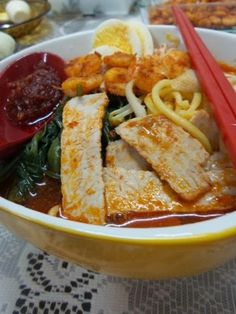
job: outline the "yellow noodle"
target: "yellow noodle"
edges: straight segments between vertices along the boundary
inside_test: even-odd
[[[184,111],[188,109],[190,106],[189,102],[185,100],[184,101],[180,92],[175,92],[177,91],[173,92],[172,93],[172,94],[175,100],[175,112],[178,114],[185,109]]]
[[[182,107],[181,105],[183,100],[182,97],[181,93],[179,92],[173,92],[172,94],[175,100],[177,106]]]
[[[212,151],[211,145],[209,141],[205,135],[196,127],[190,122],[180,116],[173,111],[173,110],[169,109],[161,99],[159,95],[160,90],[170,85],[170,80],[165,79],[160,81],[153,87],[152,92],[152,99],[154,103],[154,104],[161,113],[176,124],[183,127],[186,131],[187,131],[194,137],[199,140],[209,153]]]
[[[144,100],[145,105],[147,106],[148,112],[149,113],[157,115],[160,114],[160,113],[154,104],[151,97],[151,94],[147,94]]]
[[[178,114],[182,117],[188,120],[190,120],[193,116],[194,112],[184,110],[180,110],[179,112],[178,110]]]
[[[180,43],[180,39],[172,34],[170,33],[166,33],[166,37],[165,35],[166,40],[172,43],[174,47],[178,48],[176,47],[178,47]]]
[[[201,95],[201,93],[197,92],[195,92],[193,96],[193,97],[190,107],[189,111],[194,111],[200,106],[202,98]]]
[[[180,105],[181,109],[185,110],[189,110],[190,106],[190,104],[188,100],[183,100]]]
[[[179,110],[178,113],[179,114],[184,118],[189,119],[191,119],[195,112],[197,108],[201,105],[201,101],[202,97],[201,98],[201,93],[196,92],[193,96],[192,101],[188,110]]]
[[[172,86],[167,86],[169,87],[164,88],[160,91],[160,95],[161,97],[165,97],[171,95],[172,88],[170,87]]]

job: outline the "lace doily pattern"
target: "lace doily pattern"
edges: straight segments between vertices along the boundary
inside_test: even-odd
[[[108,314],[112,313],[125,314],[160,314],[164,313],[173,314],[194,314],[199,313],[204,314],[236,314],[236,259],[215,270],[201,275],[188,278],[160,281],[148,281],[124,279],[100,274],[86,270],[47,254],[17,238],[5,229],[0,226],[0,313],[9,314],[68,314],[77,313]]]

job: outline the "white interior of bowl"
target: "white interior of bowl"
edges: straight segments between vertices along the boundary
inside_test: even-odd
[[[77,233],[97,236],[130,239],[174,239],[184,239],[192,237],[201,237],[208,234],[216,234],[236,227],[236,211],[225,215],[221,217],[202,222],[173,227],[151,228],[122,228],[98,226],[75,222],[57,218],[38,212],[32,210],[20,205],[11,202],[0,197],[0,208],[14,214],[41,224],[46,224],[50,227],[59,229],[62,228],[66,231]],[[88,53],[91,49],[91,42],[92,30],[80,33],[76,33],[68,36],[62,37],[45,42],[26,49],[0,62],[0,71],[2,71],[8,64],[21,57],[32,52],[41,51],[46,51],[60,55],[64,59],[68,60],[79,55]],[[222,32],[203,29],[198,29],[199,33],[215,57],[220,60],[236,65],[236,36]],[[150,26],[151,32],[155,41],[164,42],[166,33],[170,32],[179,36],[178,30],[173,26]]]

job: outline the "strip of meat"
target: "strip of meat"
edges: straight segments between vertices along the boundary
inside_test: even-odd
[[[155,173],[148,171],[129,170],[122,168],[104,168],[105,197],[106,201],[107,216],[111,217],[116,214],[124,214],[132,212],[146,213],[147,212],[155,212],[190,213],[201,213],[215,211],[225,211],[234,209],[236,205],[236,171],[232,169],[216,170],[212,170],[208,172],[212,185],[211,190],[203,195],[195,201],[191,202],[181,200],[179,196],[167,185],[159,180]]]
[[[215,121],[206,110],[202,109],[196,111],[190,121],[191,122],[205,134],[209,140],[214,150],[218,150],[219,148],[219,131],[218,129]]]
[[[216,152],[210,157],[207,164],[205,168],[209,177],[212,187],[212,189],[196,202],[195,207],[196,209],[201,208],[207,208],[207,210],[217,209],[221,210],[225,209],[228,210],[236,208],[236,171],[233,167],[232,163],[228,157],[228,156],[220,152]]]
[[[163,116],[149,115],[145,117],[129,120],[123,123],[116,128],[117,133],[143,156],[151,165],[161,178],[169,183],[172,189],[178,193],[184,200],[193,200],[210,189],[209,179],[203,167],[209,156],[207,152],[201,144],[180,127],[176,125]]]
[[[61,140],[61,161],[62,201],[63,215],[70,219],[93,224],[103,224],[105,219],[104,198],[104,185],[102,177],[101,139],[101,131],[105,108],[108,103],[108,99],[105,93],[88,95],[71,99],[65,106],[63,113],[63,128]]]
[[[105,196],[106,200],[107,216],[115,213],[130,212],[134,211],[137,212],[142,212],[160,210],[170,210],[173,206],[172,198],[164,192],[162,184],[154,172],[146,171],[129,170],[122,168],[104,168]]]
[[[209,177],[212,185],[212,189],[204,195],[194,204],[194,208],[196,211],[200,210],[205,209],[209,211],[214,210],[231,210],[236,208],[236,171],[232,168],[226,169],[218,170],[220,169],[214,169],[208,172]]]
[[[108,144],[106,152],[106,166],[109,167],[120,167],[124,168],[128,170],[134,169],[135,170],[146,170],[150,169],[150,167],[143,157],[133,148],[124,141],[122,140],[116,140],[118,141],[111,142]]]

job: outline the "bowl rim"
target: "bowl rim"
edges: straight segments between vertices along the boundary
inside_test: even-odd
[[[33,3],[40,3],[44,4],[44,11],[37,15],[25,21],[20,23],[10,24],[10,25],[6,27],[2,26],[0,27],[0,31],[6,32],[6,31],[14,29],[21,26],[25,25],[41,18],[48,13],[51,9],[51,4],[47,1],[49,0],[28,0],[27,2],[29,5]],[[1,2],[3,2],[2,0]]]
[[[30,209],[12,202],[0,197],[0,209],[17,218],[29,221],[31,223],[39,225],[44,228],[69,234],[73,236],[79,236],[83,238],[88,238],[104,240],[115,242],[132,243],[143,245],[177,245],[190,245],[213,242],[236,236],[236,226],[234,222],[236,219],[236,212],[229,213],[217,218],[210,219],[206,221],[170,227],[140,228],[126,228],[114,227],[95,225],[53,217],[47,214]]]
[[[94,225],[57,218],[22,206],[0,197],[0,211],[4,211],[9,214],[46,228],[76,236],[117,242],[134,243],[141,245],[171,245],[182,244],[186,245],[198,244],[201,242],[209,242],[222,240],[231,237],[236,236],[236,211],[229,213],[217,218],[209,219],[209,220],[180,226],[151,228],[126,228],[103,226]],[[45,47],[49,43],[59,42],[66,38],[73,39],[85,35],[91,35],[94,31],[92,30],[75,33],[48,40],[23,50],[1,61],[0,65],[6,66],[11,62],[28,53],[35,51],[45,51]],[[213,33],[218,35],[235,39],[235,35],[209,29],[197,29],[200,33],[211,34]],[[176,30],[176,26],[160,25],[153,25],[148,27],[151,31],[155,31],[159,29],[166,31]]]

